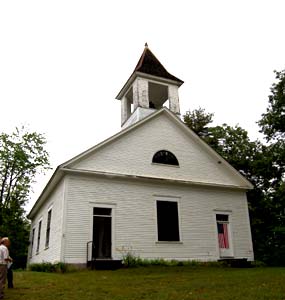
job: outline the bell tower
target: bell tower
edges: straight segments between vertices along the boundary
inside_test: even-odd
[[[178,93],[178,89],[183,83],[183,81],[172,75],[167,71],[151,51],[146,42],[144,50],[132,74],[116,97],[116,99],[121,100],[121,125],[123,129],[133,124],[149,115],[155,111],[161,109],[167,101],[169,105],[169,110],[178,115],[180,114],[180,109]]]

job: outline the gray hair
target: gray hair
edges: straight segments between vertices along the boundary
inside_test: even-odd
[[[3,237],[0,242],[0,244],[2,244],[6,241],[9,241],[9,238],[7,237]]]

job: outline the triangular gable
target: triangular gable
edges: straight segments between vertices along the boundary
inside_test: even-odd
[[[121,176],[135,178],[131,175],[136,175],[138,179],[159,180],[165,179],[166,182],[210,186],[218,186],[242,189],[248,190],[253,188],[252,184],[203,141],[179,119],[165,107],[142,120],[125,129],[113,136],[58,166],[48,183],[30,212],[28,218],[32,217],[48,196],[62,179],[66,171],[70,171],[86,173],[102,176]],[[147,149],[152,142],[144,143],[143,134],[146,140],[153,131],[155,125],[163,126],[164,130],[169,130],[176,135],[166,147],[175,154],[179,160],[180,167],[156,165],[151,175],[146,168],[143,172],[138,172],[137,167],[139,165],[151,166],[151,156],[153,152],[149,151],[150,155],[144,161],[139,152],[143,149]],[[130,152],[125,156],[126,160],[120,159],[125,164],[115,172],[114,166],[119,167],[118,163],[117,153],[125,153],[121,149],[126,149],[131,146],[130,139],[140,142],[136,144],[137,151],[133,149],[133,155],[135,152],[135,158],[136,168],[132,170],[129,163]],[[194,163],[192,158],[192,165],[196,168],[191,168],[191,163],[186,166],[183,164],[190,152],[190,147],[197,155],[197,150],[204,158],[203,162]],[[190,175],[197,174],[197,170],[203,170],[204,174],[212,174],[209,178],[204,177],[200,180]],[[159,138],[164,136],[159,131]],[[166,138],[163,143],[168,143]],[[100,161],[101,167],[97,168]],[[160,121],[160,125],[154,123]],[[183,172],[180,171],[183,166]],[[110,163],[110,156],[112,160]]]
[[[60,166],[65,169],[83,170],[85,171],[128,175],[152,178],[190,182],[208,185],[213,185],[226,186],[247,189],[252,189],[251,183],[232,167],[219,155],[204,142],[178,118],[165,107],[158,111],[101,143],[86,151],[65,163]],[[180,167],[152,164],[152,157],[155,152],[160,150],[168,150],[175,154],[179,161]]]

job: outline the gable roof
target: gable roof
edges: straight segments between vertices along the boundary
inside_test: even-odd
[[[37,210],[44,202],[47,196],[52,192],[55,187],[63,177],[65,173],[73,172],[88,174],[92,174],[95,176],[108,176],[120,178],[125,178],[143,180],[158,180],[161,182],[165,181],[167,183],[187,184],[205,186],[216,186],[228,188],[232,188],[246,190],[253,188],[252,184],[245,178],[225,160],[209,146],[197,135],[182,122],[176,115],[166,108],[164,107],[148,116],[140,121],[121,131],[100,143],[83,152],[71,159],[58,166],[53,175],[40,196],[27,217],[31,218],[35,214]],[[199,182],[180,180],[173,179],[175,180],[145,176],[137,176],[125,174],[96,171],[90,171],[73,168],[74,165],[87,158],[98,150],[123,137],[130,132],[136,130],[136,128],[140,127],[162,114],[164,115],[177,125],[182,130],[205,150],[212,157],[223,164],[224,167],[230,171],[232,175],[236,177],[241,183],[240,185],[232,186],[225,184],[210,184],[203,182]]]

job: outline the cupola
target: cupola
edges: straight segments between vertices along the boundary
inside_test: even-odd
[[[124,129],[163,107],[167,102],[169,110],[178,115],[180,115],[180,107],[179,102],[178,89],[183,83],[183,81],[169,73],[150,50],[146,43],[144,50],[133,72],[119,93],[115,98],[121,101],[121,125]]]

